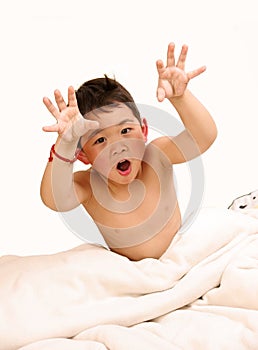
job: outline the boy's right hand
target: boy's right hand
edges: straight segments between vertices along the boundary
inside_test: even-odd
[[[42,129],[47,132],[57,132],[62,139],[66,142],[71,142],[78,141],[81,136],[91,129],[95,129],[99,127],[99,123],[96,121],[87,120],[81,115],[78,107],[75,93],[74,89],[71,85],[68,89],[68,106],[65,102],[59,90],[55,90],[54,94],[56,102],[58,109],[52,103],[49,98],[45,97],[43,98],[43,102],[51,114],[53,115],[57,122],[56,124],[49,126],[44,126]]]

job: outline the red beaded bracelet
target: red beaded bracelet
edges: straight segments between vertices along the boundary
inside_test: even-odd
[[[75,154],[73,159],[71,160],[67,158],[63,157],[56,152],[54,148],[55,146],[55,144],[53,144],[50,151],[50,155],[48,159],[49,162],[52,162],[53,160],[53,154],[58,158],[61,160],[65,162],[72,163],[70,164],[74,163],[77,159],[78,155],[80,151],[80,149],[77,149],[77,150]]]

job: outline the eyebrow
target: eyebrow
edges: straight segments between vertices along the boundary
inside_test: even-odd
[[[111,125],[113,126],[117,126],[128,123],[135,123],[135,121],[131,119],[128,118],[123,120],[117,124]],[[89,135],[88,139],[90,139],[96,135],[97,134],[103,131],[106,128],[101,128],[103,129],[96,129]]]

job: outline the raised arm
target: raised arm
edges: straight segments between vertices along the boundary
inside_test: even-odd
[[[166,97],[175,108],[179,115],[185,127],[185,131],[173,138],[163,137],[155,141],[157,146],[161,148],[170,159],[172,163],[179,163],[184,162],[193,158],[204,152],[209,148],[216,138],[217,134],[217,129],[212,117],[208,111],[204,106],[187,88],[189,81],[202,73],[206,70],[205,65],[188,73],[185,72],[185,64],[188,48],[186,45],[183,46],[177,63],[176,64],[174,55],[175,45],[170,42],[167,52],[167,64],[165,67],[161,59],[156,62],[159,79],[158,78],[157,98],[161,103]]]
[[[79,111],[75,94],[73,87],[68,87],[68,106],[65,102],[59,90],[55,90],[55,100],[58,108],[55,107],[48,97],[44,97],[43,101],[46,107],[56,120],[56,124],[43,127],[43,130],[47,132],[58,132],[58,137],[54,147],[54,154],[53,152],[43,174],[40,191],[42,200],[46,206],[57,211],[67,211],[76,207],[81,203],[86,201],[91,192],[89,183],[80,181],[80,176],[75,177],[73,173],[73,160],[75,156],[79,139],[83,135],[89,130],[98,127],[98,122],[87,120],[83,118]]]

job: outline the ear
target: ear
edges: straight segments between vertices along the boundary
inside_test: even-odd
[[[148,130],[148,126],[146,118],[143,118],[142,121],[142,132],[144,136],[145,142],[147,142]]]
[[[76,158],[82,162],[87,165],[90,164],[90,163],[87,156],[85,152],[81,149],[77,156],[78,157]]]

